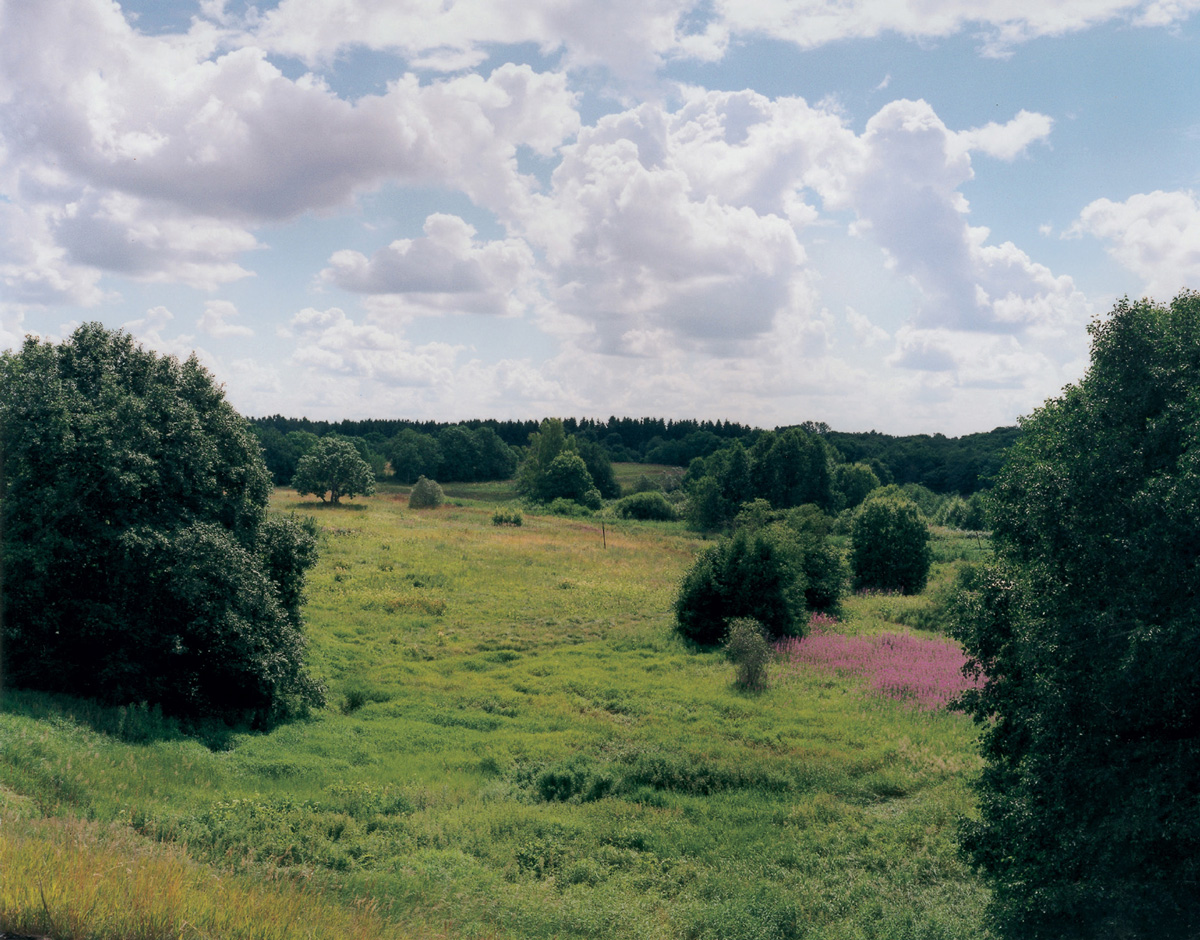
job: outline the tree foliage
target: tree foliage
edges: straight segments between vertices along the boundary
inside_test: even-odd
[[[337,505],[342,497],[351,498],[360,495],[372,495],[375,491],[375,476],[370,465],[363,459],[353,442],[337,437],[328,437],[320,439],[310,452],[299,459],[291,485],[302,495],[316,494],[323,503],[327,500],[332,505]]]
[[[530,434],[528,451],[518,470],[515,486],[520,494],[540,503],[550,503],[556,500],[568,500],[593,509],[599,508],[602,502],[601,494],[595,485],[585,460],[580,454],[578,441],[572,436],[567,436],[561,419],[548,418],[541,423],[539,431]]]
[[[1086,377],[1023,421],[1021,436],[997,482],[989,505],[998,559],[959,594],[955,631],[987,682],[965,702],[983,729],[980,743],[987,765],[978,785],[980,817],[964,829],[964,848],[993,884],[994,912],[1007,934],[1025,937],[1196,937],[1200,932],[1200,635],[1200,295],[1184,292],[1167,308],[1148,301],[1119,303],[1108,319],[1092,325],[1092,362]]]
[[[917,506],[893,487],[882,490],[866,500],[854,515],[851,533],[851,560],[856,588],[874,589],[912,594],[919,593],[925,586],[932,560],[928,527]]]
[[[59,345],[28,339],[19,352],[0,355],[0,444],[3,450],[4,665],[9,679],[18,686],[99,698],[111,703],[154,702],[175,714],[270,722],[323,702],[322,688],[304,673],[301,609],[305,571],[315,562],[316,542],[311,528],[265,515],[271,482],[256,439],[194,356],[183,363],[142,349],[127,335],[88,323]]]
[[[796,560],[776,539],[774,532],[741,529],[701,554],[683,578],[675,605],[677,628],[683,636],[701,645],[717,645],[725,639],[728,621],[734,618],[747,617],[755,619],[775,638],[802,634],[807,615],[804,572],[795,564]]]

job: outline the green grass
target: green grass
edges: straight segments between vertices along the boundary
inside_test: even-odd
[[[983,889],[960,862],[952,842],[956,818],[973,812],[967,782],[977,770],[973,727],[962,715],[921,712],[862,693],[852,680],[826,674],[787,674],[756,696],[737,691],[732,667],[719,654],[693,652],[672,633],[671,607],[678,578],[702,543],[678,524],[607,523],[603,542],[598,522],[526,514],[522,528],[492,526],[490,496],[462,497],[463,505],[410,513],[400,491],[386,490],[349,508],[313,506],[282,490],[274,508],[315,515],[322,530],[321,561],[311,578],[308,605],[313,670],[330,684],[328,709],[265,735],[187,738],[150,710],[121,711],[30,693],[6,692],[0,720],[0,846],[11,853],[50,852],[60,830],[82,825],[99,867],[137,852],[193,879],[201,895],[207,877],[237,877],[238,890],[263,893],[242,906],[312,903],[316,924],[367,912],[381,935],[530,938],[961,938],[982,936]],[[857,597],[847,603],[847,631],[895,630],[896,606],[922,599]],[[39,901],[19,906],[0,867],[0,929],[46,930]],[[51,901],[51,921],[77,921],[87,910],[83,882]],[[249,915],[219,936],[258,936]]]

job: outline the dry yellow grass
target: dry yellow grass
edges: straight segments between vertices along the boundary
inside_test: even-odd
[[[378,914],[373,901],[360,901],[353,910],[321,898],[301,885],[290,881],[262,882],[224,874],[190,860],[180,849],[148,841],[119,826],[105,826],[73,819],[30,820],[9,817],[0,822],[0,931],[49,937],[55,940],[320,940],[398,940],[402,936]]]

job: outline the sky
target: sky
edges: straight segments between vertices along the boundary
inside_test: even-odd
[[[434,419],[642,416],[731,420],[766,428],[820,420],[839,430],[960,435],[1013,423],[1086,372],[1089,325],[1125,296],[1165,302],[1200,280],[1200,0],[263,0],[0,0],[0,349],[17,348],[28,334],[58,342],[88,320],[123,329],[160,353],[199,357],[243,415]]]

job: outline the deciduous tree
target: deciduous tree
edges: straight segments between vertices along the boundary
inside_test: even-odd
[[[301,608],[305,572],[315,561],[316,542],[310,528],[266,515],[271,482],[256,438],[194,356],[184,363],[144,350],[126,334],[87,323],[60,345],[28,338],[19,352],[0,355],[0,445],[4,455],[1,552],[4,571],[4,665],[8,680],[19,686],[99,698],[110,703],[155,702],[172,713],[268,723],[323,702],[322,689],[304,670]]]
[[[300,458],[291,484],[299,494],[316,494],[323,503],[327,500],[331,505],[337,505],[342,497],[351,498],[360,495],[372,495],[375,491],[375,476],[370,466],[360,455],[354,444],[346,439],[331,436],[320,439],[312,452]]]
[[[1022,422],[1022,433],[992,491],[990,510],[998,561],[966,585],[957,602],[956,631],[986,683],[965,702],[982,726],[981,746],[987,764],[978,784],[979,818],[964,829],[965,850],[992,882],[994,912],[1004,932],[1015,937],[1123,937],[1188,938],[1200,936],[1200,668],[1200,313],[1200,294],[1183,293],[1170,306],[1122,301],[1108,318],[1093,325],[1091,366],[1085,378]]]

